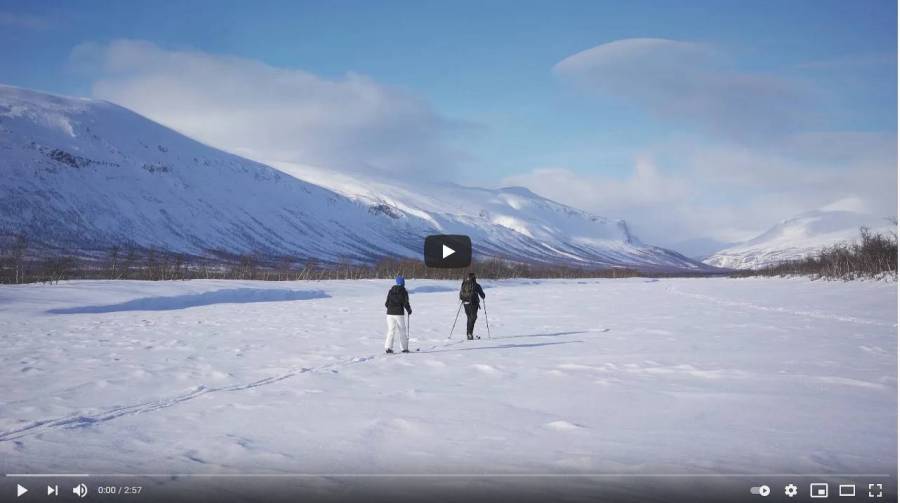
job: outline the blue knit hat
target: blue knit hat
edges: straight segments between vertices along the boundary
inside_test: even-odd
[[[402,275],[398,275],[396,278],[396,284],[402,286],[406,285],[405,284],[405,280],[403,276]]]

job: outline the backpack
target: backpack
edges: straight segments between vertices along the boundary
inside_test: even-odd
[[[389,291],[387,301],[390,306],[398,306],[403,307],[404,305],[403,295],[402,294],[403,288],[398,285],[394,285]]]
[[[459,296],[460,300],[464,302],[471,302],[475,294],[475,288],[474,290],[475,281],[473,280],[467,279],[463,281],[460,289]]]

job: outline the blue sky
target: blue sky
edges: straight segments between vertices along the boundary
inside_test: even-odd
[[[897,102],[897,3],[892,1],[533,2],[496,0],[488,2],[299,2],[0,2],[0,82],[54,92],[110,99],[223,148],[265,158],[281,152],[291,161],[374,166],[403,174],[433,170],[467,184],[491,186],[516,183],[558,200],[614,217],[625,217],[658,242],[673,224],[658,223],[660,211],[689,222],[679,236],[727,241],[747,236],[791,214],[833,204],[883,213],[896,206],[896,158]],[[204,136],[185,116],[169,116],[144,82],[171,81],[182,52],[216,60],[222,80],[254,72],[256,63],[321,79],[315,86],[331,103],[342,101],[332,93],[365,91],[382,95],[386,105],[407,109],[410,120],[353,115],[340,123],[359,121],[350,132],[367,131],[364,143],[377,146],[344,156],[349,146],[331,138],[317,140],[341,150],[340,156],[323,148],[292,151],[272,142],[236,146],[233,137]],[[851,186],[833,170],[855,178],[854,170],[875,184],[894,184],[892,192]],[[757,164],[782,170],[761,172],[760,179],[788,172],[781,184],[745,176]],[[787,184],[821,186],[821,171],[830,172],[826,189],[796,193]],[[164,92],[190,94],[190,82],[179,81]],[[196,85],[207,88],[221,82],[198,73]],[[122,67],[115,57],[154,63]],[[836,150],[823,159],[821,144]],[[240,100],[223,92],[222,99],[233,103]],[[348,83],[348,73],[365,79]],[[325,129],[343,132],[330,121]],[[595,53],[582,52],[611,43]],[[247,96],[247,107],[259,104]]]

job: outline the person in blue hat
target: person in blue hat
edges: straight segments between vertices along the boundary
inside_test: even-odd
[[[395,337],[399,336],[401,348],[403,353],[409,353],[408,344],[408,334],[406,330],[406,320],[404,314],[404,309],[410,316],[412,312],[409,301],[409,295],[405,287],[405,280],[402,275],[398,275],[395,281],[395,285],[389,290],[385,304],[387,311],[386,319],[387,321],[387,332],[385,344],[385,351],[389,354],[394,353],[393,348]]]

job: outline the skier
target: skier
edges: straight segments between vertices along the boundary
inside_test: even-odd
[[[406,323],[404,315],[404,308],[410,316],[412,312],[409,302],[409,296],[405,286],[405,278],[401,275],[397,275],[395,282],[396,284],[389,290],[385,304],[387,311],[386,319],[387,323],[387,331],[385,345],[385,349],[386,353],[390,354],[394,353],[393,348],[394,338],[399,334],[400,343],[402,348],[402,353],[409,353],[408,344],[408,335],[406,331]]]
[[[470,272],[467,277],[462,283],[459,295],[460,299],[464,304],[465,311],[467,318],[467,340],[473,340],[474,336],[474,328],[480,306],[480,299],[485,299],[485,294],[481,286],[477,283],[475,274]]]

